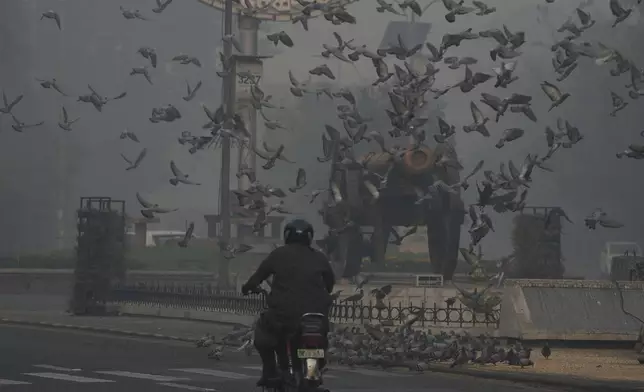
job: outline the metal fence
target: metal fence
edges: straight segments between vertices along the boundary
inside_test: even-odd
[[[252,295],[245,296],[235,291],[219,291],[208,285],[139,284],[132,285],[112,287],[111,302],[116,303],[190,309],[248,315],[255,315],[266,308],[264,295]],[[402,325],[417,315],[418,319],[414,325],[425,327],[435,326],[467,328],[476,327],[498,327],[500,310],[484,314],[475,312],[461,305],[452,307],[425,303],[405,305],[401,304],[395,305],[385,302],[378,306],[375,302],[335,303],[332,306],[330,313],[331,320],[340,323],[379,323],[384,326]]]

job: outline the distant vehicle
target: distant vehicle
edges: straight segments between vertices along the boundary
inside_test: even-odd
[[[171,230],[148,230],[146,234],[146,247],[154,247],[162,245],[168,241],[173,240],[180,241],[185,235],[185,231]],[[129,231],[125,233],[128,235],[134,236],[134,231]],[[195,236],[194,238],[199,238]]]
[[[636,242],[607,242],[604,249],[601,254],[600,259],[600,266],[602,275],[606,278],[621,280],[629,280],[630,263],[622,266],[617,263],[617,258],[620,258],[624,256],[636,256],[641,257],[643,256],[641,247]]]

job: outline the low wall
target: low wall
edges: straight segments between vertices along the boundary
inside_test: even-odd
[[[70,269],[0,269],[0,294],[20,294],[24,293],[35,294],[46,294],[67,295],[71,293],[73,283],[74,271]],[[166,284],[197,285],[214,283],[215,278],[213,273],[192,271],[142,271],[132,270],[127,273],[127,283],[144,282]]]
[[[483,328],[484,332],[504,337],[526,340],[629,341],[636,341],[641,324],[621,311],[619,292],[610,281],[556,280],[507,280],[501,290],[491,290],[503,296],[499,328]],[[58,295],[67,297],[71,292],[73,279],[73,270],[29,269],[0,269],[0,294]],[[416,306],[445,308],[445,299],[457,296],[457,290],[448,283],[444,288],[425,288],[394,285],[387,302],[392,306]],[[154,316],[202,319],[206,321],[227,322],[247,324],[251,319],[228,312],[199,311],[187,308],[174,308],[140,303],[130,304],[121,304],[126,313]],[[189,286],[199,286],[214,282],[214,274],[205,272],[158,271],[129,271],[127,277],[128,283],[147,282],[151,284]],[[624,308],[644,320],[644,282],[620,282],[624,296]],[[364,286],[363,305],[370,307],[376,303],[369,291],[383,285],[378,281]],[[337,290],[343,290],[341,299],[356,293],[354,285],[337,285]],[[453,324],[438,323],[428,328],[443,329],[453,329]],[[457,283],[460,288],[472,289],[466,285]],[[444,310],[439,308],[438,312],[442,318]],[[470,331],[480,329],[476,324]],[[457,300],[454,308],[461,308]],[[458,309],[454,309],[453,314],[457,315]]]
[[[391,293],[387,297],[387,301],[396,305],[401,304],[404,306],[421,306],[422,303],[429,304],[437,304],[443,307],[447,299],[457,297],[460,293],[454,286],[449,283],[443,287],[414,287],[399,285],[393,285]],[[335,290],[341,291],[339,298],[343,299],[357,293],[355,285],[340,284],[335,286]],[[371,284],[366,284],[363,288],[364,294],[363,301],[368,303],[370,301],[375,302],[375,298],[370,294],[372,290],[384,286],[379,282]],[[485,289],[486,284],[476,285],[459,283],[457,287],[470,291],[476,286],[479,290]],[[498,289],[492,288],[487,291],[489,294],[502,295],[504,289]],[[457,298],[454,306],[458,307],[460,303]]]
[[[454,292],[443,293],[444,289],[433,289],[397,288],[390,294],[395,296],[377,304],[370,298],[369,294],[360,301],[336,301],[330,309],[330,317],[333,322],[344,324],[378,324],[390,327],[402,326],[417,314],[423,314],[415,324],[416,328],[454,329],[462,329],[492,332],[498,328],[498,310],[487,314],[475,313],[460,304],[451,304],[430,302],[428,301],[439,296],[430,294],[435,290],[439,290],[441,295],[454,295]],[[175,285],[167,286],[156,285],[148,286],[136,284],[111,288],[111,303],[123,306],[124,312],[132,313],[133,309],[151,315],[161,316],[165,312],[167,317],[197,317],[193,315],[200,314],[200,318],[220,317],[211,314],[223,314],[255,316],[267,307],[264,295],[254,295],[244,296],[238,291],[219,291],[206,287],[184,287]],[[406,300],[403,296],[414,294],[414,290],[418,290],[417,295],[426,295],[417,301]],[[353,288],[345,287],[350,295]],[[191,310],[203,311],[195,314]]]
[[[238,324],[247,326],[251,326],[254,322],[257,316],[231,313],[227,313],[176,308],[163,307],[144,305],[123,304],[118,306],[119,312],[126,315],[183,319],[188,319],[214,323],[233,324]],[[429,326],[420,329],[427,330],[453,332],[457,333],[466,332],[472,335],[486,334],[496,337],[502,337],[495,328],[485,327],[464,328],[445,326]],[[352,322],[344,321],[334,323],[339,325],[364,326],[359,322]]]
[[[71,292],[74,273],[72,269],[27,269],[16,268],[12,269],[0,269],[0,294],[17,294],[21,293],[44,294],[57,294],[66,295]],[[142,271],[132,270],[127,272],[126,282],[130,284],[141,283],[157,283],[162,285],[175,283],[182,285],[203,285],[215,283],[215,275],[210,272],[186,271]],[[403,273],[375,273],[370,277],[373,284],[368,286],[369,290],[388,284],[392,284],[397,287],[409,287],[415,284],[415,274]],[[423,288],[416,288],[417,290],[412,296],[411,300],[415,302],[421,299],[418,290],[422,292]],[[354,289],[346,285],[338,285],[337,289],[343,289],[346,294],[350,293]],[[240,276],[239,278],[233,277],[232,281],[239,281],[238,287],[248,276]]]
[[[212,322],[216,323],[235,324],[239,324],[249,326],[253,324],[256,316],[230,313],[217,312],[177,308],[159,307],[144,305],[124,304],[118,306],[119,312],[123,314],[130,315],[158,317],[181,319],[187,319]]]
[[[549,280],[517,280],[505,282],[499,329],[502,336],[524,340],[566,340],[589,341],[636,341],[640,330],[640,323],[624,313],[621,308],[619,292],[613,283],[608,281]],[[644,282],[619,282],[624,298],[624,308],[638,317],[644,320]]]

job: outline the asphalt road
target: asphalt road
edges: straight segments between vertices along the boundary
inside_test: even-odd
[[[248,357],[233,351],[227,352],[221,362],[207,359],[207,349],[199,349],[180,342],[142,340],[123,337],[87,333],[0,325],[0,390],[15,392],[35,392],[114,391],[125,392],[185,390],[211,392],[234,392],[259,390],[254,386],[259,375],[259,362],[257,356]],[[463,392],[467,391],[488,392],[543,392],[547,389],[509,383],[435,373],[400,373],[361,369],[347,369],[338,367],[330,369],[324,384],[333,392],[369,392],[373,391],[402,392]]]

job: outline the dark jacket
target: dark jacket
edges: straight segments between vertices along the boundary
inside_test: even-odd
[[[275,313],[279,318],[290,321],[297,321],[302,314],[309,312],[328,314],[330,306],[332,302],[331,295],[335,282],[334,274],[328,259],[321,253],[307,246],[299,244],[289,244],[278,248],[271,252],[243,287],[250,289],[257,287],[266,279],[273,275],[270,293],[267,300],[269,309]]]

